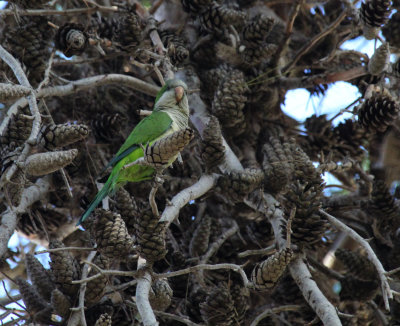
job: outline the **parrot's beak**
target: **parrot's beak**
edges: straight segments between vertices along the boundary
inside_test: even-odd
[[[179,103],[182,99],[184,95],[184,88],[181,86],[179,86],[175,88],[175,97],[177,102]]]

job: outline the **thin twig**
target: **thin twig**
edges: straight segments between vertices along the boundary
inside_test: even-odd
[[[162,4],[165,1],[163,0],[159,0],[152,4],[152,5],[148,12],[149,12],[150,15],[153,15],[158,9]]]
[[[94,248],[76,247],[62,247],[64,248],[60,248],[48,249],[34,252],[34,256],[35,255],[46,253],[62,251],[68,250],[83,251],[92,251],[96,249]]]
[[[292,35],[293,26],[296,18],[304,1],[305,0],[296,0],[293,4],[286,26],[285,33],[285,35],[278,47],[274,55],[273,62],[272,66],[275,66],[278,62],[283,52],[284,54],[289,44],[291,35]]]
[[[203,324],[198,324],[191,321],[189,320],[191,319],[186,318],[166,312],[160,311],[155,310],[154,312],[157,316],[164,317],[169,319],[174,320],[189,326],[206,326]]]
[[[68,323],[68,326],[73,326],[78,325],[87,326],[87,325],[85,317],[85,311],[84,302],[87,282],[82,282],[80,286],[79,299],[79,304],[77,308],[70,308],[73,312],[71,317]],[[83,266],[82,272],[81,279],[86,279],[89,269],[89,264],[87,263]],[[91,262],[96,255],[96,251],[92,251],[89,255],[86,262]],[[79,315],[80,317],[79,319],[74,317],[74,315]],[[75,320],[79,320],[79,324],[75,324]]]
[[[231,227],[220,236],[218,238],[209,248],[208,250],[203,256],[200,261],[200,264],[204,264],[216,253],[226,240],[230,238],[232,236],[239,231],[239,227],[237,223],[234,221],[232,221],[233,223],[232,227]]]
[[[289,71],[289,70],[293,68],[303,55],[307,53],[313,46],[336,29],[347,15],[347,10],[344,10],[335,21],[324,30],[320,33],[315,36],[306,44],[302,47],[296,55],[292,62],[287,65],[283,70],[283,72]]]
[[[292,228],[291,229],[292,222],[295,216],[296,212],[296,207],[295,207],[291,210],[289,218],[287,222],[286,231],[286,248],[290,248],[291,244],[291,240]]]
[[[35,184],[25,189],[22,194],[20,203],[18,207],[13,209],[8,208],[1,216],[0,231],[0,257],[2,257],[6,254],[8,242],[14,231],[16,227],[17,223],[17,214],[26,212],[27,208],[35,202],[39,200],[49,191],[50,187],[50,176],[46,176],[42,178],[37,180]]]
[[[97,5],[96,7],[92,7],[78,8],[58,10],[50,9],[20,9],[16,10],[10,9],[4,9],[0,11],[0,17],[3,16],[15,15],[16,14],[20,16],[42,16],[55,15],[68,16],[72,16],[80,14],[90,14],[94,12],[110,12],[110,13],[118,11],[118,7],[114,6],[103,6]]]
[[[333,216],[324,211],[325,210],[320,209],[319,212],[325,216],[331,224],[341,231],[345,233],[353,239],[360,245],[365,249],[369,259],[374,265],[377,270],[381,283],[382,296],[385,304],[385,309],[389,311],[390,310],[389,299],[392,299],[393,297],[386,275],[386,272],[383,267],[382,264],[376,255],[367,241],[362,238],[359,234]]]
[[[251,322],[250,326],[255,326],[259,324],[263,319],[270,315],[273,315],[278,314],[285,311],[298,311],[302,309],[303,307],[299,305],[284,305],[286,306],[282,306],[268,309],[265,310],[260,314]]]
[[[212,270],[227,269],[232,270],[240,274],[242,278],[245,287],[253,288],[252,283],[248,279],[244,271],[241,266],[235,264],[223,263],[221,264],[201,264],[189,267],[181,270],[164,273],[158,274],[153,274],[154,277],[158,279],[165,278],[174,277],[191,273],[201,270]]]
[[[31,94],[27,97],[30,109],[31,114],[34,118],[32,125],[32,130],[30,135],[27,141],[27,144],[32,145],[36,144],[36,139],[38,135],[40,127],[41,122],[41,118],[40,113],[37,106],[35,93],[34,92],[19,62],[5,49],[0,45],[0,57],[12,70],[19,83],[23,86],[27,87],[32,89]]]
[[[242,258],[253,255],[270,255],[276,252],[276,249],[275,244],[272,245],[266,248],[254,250],[247,250],[238,254],[238,258]]]

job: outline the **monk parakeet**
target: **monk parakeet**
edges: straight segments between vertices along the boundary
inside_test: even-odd
[[[128,181],[133,182],[137,182],[149,179],[153,176],[155,169],[149,166],[135,165],[123,170],[124,166],[135,161],[144,155],[141,145],[152,144],[157,140],[177,131],[184,129],[188,126],[189,110],[186,85],[182,80],[173,79],[167,81],[157,94],[152,114],[143,119],[132,131],[113,159],[109,163],[106,168],[113,166],[112,171],[108,179],[102,188],[97,194],[86,211],[81,217],[77,224],[80,225],[91,213],[106,196],[116,191],[118,187]],[[172,164],[176,157],[174,157],[168,164]]]

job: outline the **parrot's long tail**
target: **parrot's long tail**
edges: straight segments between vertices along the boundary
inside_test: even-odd
[[[112,173],[102,188],[97,194],[85,212],[80,218],[76,225],[77,226],[79,226],[92,212],[106,196],[110,194],[113,190],[115,186],[115,181],[118,177],[118,173],[114,174]]]

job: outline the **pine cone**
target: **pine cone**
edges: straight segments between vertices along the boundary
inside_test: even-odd
[[[135,50],[140,43],[142,39],[142,32],[141,21],[138,15],[134,12],[130,10],[125,16],[118,20],[118,24],[115,33],[112,38],[112,40],[118,42],[122,49],[131,52]]]
[[[255,189],[260,186],[264,179],[264,174],[262,170],[256,169],[244,169],[244,171],[232,171],[219,177],[217,182],[217,186],[221,189],[223,194],[229,197],[236,202],[242,202],[245,196],[246,196]]]
[[[375,297],[379,288],[379,283],[378,279],[368,280],[363,280],[348,274],[345,278],[340,281],[342,289],[339,295],[341,300],[361,301],[364,302],[371,300]]]
[[[112,324],[112,320],[111,316],[106,313],[101,315],[100,316],[97,320],[95,324],[95,326],[111,326]]]
[[[238,70],[231,70],[226,78],[220,82],[218,87],[214,95],[212,106],[212,113],[219,118],[223,128],[228,128],[236,136],[244,132],[245,128],[244,114],[243,111],[247,98],[244,94],[249,90],[245,82],[244,76],[242,72]]]
[[[32,128],[32,118],[28,108],[22,108],[24,109],[19,109],[17,113],[13,115],[4,133],[0,138],[0,143],[4,146],[8,146],[12,151],[19,146],[23,145],[25,141],[29,138]]]
[[[247,15],[243,12],[238,10],[232,9],[224,5],[220,5],[214,2],[200,15],[201,28],[210,33],[223,34],[225,29],[230,25],[235,27],[240,30],[243,28]]]
[[[63,52],[65,56],[70,57],[74,55],[79,55],[83,53],[86,49],[88,45],[88,35],[85,30],[84,26],[80,24],[70,23],[66,23],[58,29],[57,33],[55,37],[55,47]]]
[[[31,83],[34,87],[44,78],[44,74],[50,54],[50,50],[52,47],[51,43],[54,33],[54,29],[48,27],[47,19],[42,17],[21,17],[21,22],[17,25],[5,33],[6,37],[6,42],[8,50],[26,66],[29,72],[28,76]]]
[[[268,258],[264,261],[256,265],[253,270],[251,276],[251,280],[255,287],[259,290],[263,290],[271,288],[275,286],[282,275],[285,271],[287,266],[291,261],[294,257],[293,250],[289,248],[284,248]]]
[[[359,122],[365,129],[370,130],[375,130],[380,132],[384,132],[387,128],[390,125],[397,119],[400,108],[398,102],[393,99],[389,94],[375,94],[370,98],[365,100],[363,104],[359,107],[358,112],[358,116]]]
[[[338,161],[342,160],[346,157],[350,157],[356,160],[362,161],[362,159],[365,155],[365,153],[360,146],[364,145],[366,138],[366,132],[357,122],[350,119],[346,119],[345,121],[340,123],[333,129],[334,137],[336,140],[336,144],[337,151],[334,152],[333,159]]]
[[[55,287],[54,283],[52,282],[50,274],[48,270],[46,270],[36,257],[30,254],[26,254],[25,264],[28,276],[35,288],[41,296],[44,299],[49,302],[51,298],[51,294]]]
[[[173,294],[173,292],[167,280],[162,279],[158,279],[152,284],[151,289],[149,295],[149,300],[151,305],[154,310],[163,311],[164,311],[171,305],[171,301]]]
[[[211,171],[219,165],[222,164],[225,158],[225,148],[223,144],[221,130],[220,125],[218,120],[215,116],[211,116],[209,121],[203,132],[203,136],[201,146],[201,157],[206,166],[206,171]]]
[[[370,215],[373,219],[377,221],[378,228],[382,234],[387,232],[391,232],[397,229],[400,225],[400,212],[394,200],[394,197],[390,194],[389,190],[384,181],[380,180],[375,180],[373,184],[373,188],[372,193],[367,205],[367,210]]]
[[[115,208],[120,215],[124,221],[128,231],[130,235],[134,234],[134,225],[136,220],[140,214],[139,209],[134,199],[124,187],[120,187],[114,197],[115,203]]]
[[[260,14],[254,16],[251,20],[247,22],[243,30],[242,34],[242,38],[247,44],[251,43],[262,44],[265,40],[271,30],[274,23],[274,19]]]
[[[155,167],[163,167],[167,166],[176,159],[177,156],[191,140],[194,136],[194,132],[191,128],[187,128],[177,131],[158,140],[151,144],[152,145],[147,144],[144,151],[144,157],[148,163]]]
[[[391,0],[367,0],[361,4],[360,11],[360,18],[363,25],[364,36],[368,39],[372,39],[376,37],[379,31],[379,29],[387,20],[390,14],[391,10]]]
[[[26,173],[35,176],[39,176],[49,174],[54,172],[70,164],[77,155],[79,150],[75,149],[71,149],[66,151],[60,151],[40,153],[30,155],[26,160],[25,165]]]
[[[89,133],[89,130],[88,126],[81,124],[76,124],[64,123],[66,124],[51,125],[47,125],[42,128],[38,138],[38,143],[42,145],[45,148],[50,151],[56,148],[63,147],[71,144],[81,140],[87,137]]]
[[[392,47],[400,48],[400,32],[399,34],[400,26],[400,12],[397,12],[392,15],[390,19],[382,28],[382,33],[385,38],[387,42],[389,42]]]
[[[229,79],[231,74],[232,74],[233,68],[232,68],[226,64],[220,64],[217,68],[206,70],[200,72],[201,84],[201,95],[204,101],[209,102],[214,95],[219,86],[225,79]]]
[[[72,256],[70,252],[66,250],[61,250],[63,251],[50,252],[50,256],[51,260],[49,264],[50,264],[51,269],[54,280],[58,288],[65,294],[69,296],[73,299],[77,293],[79,289],[79,285],[70,283],[74,280],[79,280],[81,271],[80,272],[80,267],[76,259]],[[64,244],[58,240],[52,240],[49,244],[49,249],[60,248],[64,248]]]
[[[91,120],[91,127],[97,140],[109,142],[115,140],[119,134],[120,130],[124,128],[126,121],[122,115],[118,113],[110,114],[104,113],[94,118],[96,119]]]
[[[6,198],[9,198],[10,202],[11,202],[12,206],[16,207],[20,204],[21,198],[25,185],[25,173],[22,169],[18,168],[14,174],[11,178],[10,182],[7,183],[4,187],[4,191],[6,195]]]
[[[181,0],[184,11],[185,11],[192,14],[197,15],[199,14],[209,6],[213,0]]]
[[[322,191],[323,187],[323,181],[319,173],[306,153],[295,143],[291,141],[290,145],[292,150],[292,154],[295,171],[294,169],[294,175],[296,179],[303,183],[308,183],[314,187],[317,191]]]
[[[27,87],[20,85],[16,85],[9,83],[0,83],[0,100],[2,103],[8,101],[15,100],[21,97],[24,97],[30,94],[31,90]]]
[[[380,46],[376,50],[373,55],[369,61],[368,66],[368,72],[372,75],[376,76],[379,75],[385,71],[386,71],[389,65],[390,61],[390,54],[389,43],[386,42]]]
[[[198,257],[202,255],[207,251],[209,243],[211,228],[212,220],[209,215],[205,215],[200,221],[195,230],[191,238],[189,246],[189,253],[191,257]]]
[[[120,215],[103,209],[96,209],[95,214],[96,214],[94,230],[94,234],[98,249],[102,254],[111,259],[122,259],[133,250],[133,239],[129,234],[123,220]]]
[[[268,144],[267,142],[262,148],[263,158],[263,168],[265,175],[265,186],[268,191],[272,193],[277,193],[283,190],[286,186],[290,180],[291,175],[294,168],[290,145],[286,142],[281,142],[278,138],[271,137]]]
[[[277,48],[276,44],[266,44],[260,45],[253,43],[244,43],[239,49],[240,56],[244,66],[246,68],[254,67],[258,65],[265,59],[269,57],[276,52]]]
[[[331,152],[332,148],[335,144],[336,140],[333,131],[331,121],[327,120],[327,115],[320,115],[318,116],[314,114],[306,119],[304,123],[304,126],[307,132],[305,136],[300,136],[300,145],[311,159],[319,161],[322,153],[324,156],[328,156]]]
[[[319,210],[322,204],[321,201],[321,190],[318,186],[314,186],[307,183],[304,184],[297,181],[290,186],[289,190],[285,196],[287,201],[288,210],[296,206],[296,213],[293,219],[291,227],[292,231],[292,242],[302,247],[311,247],[320,241],[328,226],[327,221],[319,214]],[[286,222],[282,226],[282,234],[286,239]]]
[[[237,314],[235,310],[235,304],[232,299],[230,292],[226,284],[220,283],[218,287],[212,288],[207,297],[205,302],[200,304],[200,309],[201,315],[206,325],[219,326],[227,326],[234,325],[237,317]]]
[[[51,324],[51,314],[52,308],[38,293],[35,288],[23,279],[19,277],[15,279],[15,282],[18,286],[21,295],[27,310],[33,320],[39,323],[44,323]]]
[[[335,251],[335,256],[343,263],[347,270],[349,274],[360,279],[365,280],[373,280],[377,278],[377,272],[375,267],[371,261],[366,257],[354,252],[344,249],[340,248]]]
[[[95,304],[101,300],[106,290],[106,286],[108,282],[108,278],[107,275],[103,275],[95,279],[88,282],[85,294],[85,306],[91,306]],[[108,258],[100,254],[94,258],[93,263],[100,268],[104,270],[109,269],[110,262]],[[98,270],[92,267],[91,271],[88,275],[88,277],[98,274]]]
[[[245,320],[245,318],[246,312],[249,306],[249,298],[250,294],[248,289],[245,287],[236,283],[234,283],[230,288],[230,292],[234,305],[237,316],[235,321],[237,325],[242,325]]]
[[[56,289],[52,291],[51,298],[51,305],[54,309],[56,313],[62,317],[66,318],[70,313],[71,304],[67,296],[64,295],[60,290]]]
[[[181,36],[177,35],[175,31],[171,30],[164,30],[158,32],[162,41],[168,52],[170,58],[173,65],[178,66],[184,62],[189,56],[189,51],[187,45],[185,41]]]
[[[138,245],[137,249],[141,257],[145,258],[148,261],[152,262],[160,260],[166,255],[165,238],[165,223],[159,223],[159,218],[153,215],[150,210],[145,210],[142,214],[135,222],[135,231],[137,239]]]

